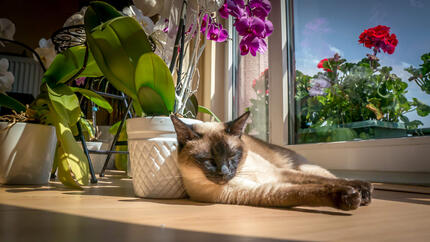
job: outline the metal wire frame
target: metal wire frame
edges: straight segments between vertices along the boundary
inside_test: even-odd
[[[71,47],[77,46],[84,45],[86,41],[86,35],[84,25],[72,25],[74,26],[70,26],[62,28],[54,32],[51,38],[57,52],[60,53]]]

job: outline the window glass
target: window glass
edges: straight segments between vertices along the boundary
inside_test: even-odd
[[[248,134],[264,140],[268,140],[269,116],[268,102],[269,97],[268,74],[268,50],[263,54],[258,53],[255,57],[250,54],[243,56],[238,55],[237,60],[238,65],[236,79],[236,85],[237,111],[238,109],[237,116],[247,111],[251,112],[245,131]]]
[[[430,36],[428,16],[430,9],[430,1],[416,0],[363,0],[359,1],[331,0],[294,0],[294,31],[296,72],[295,77],[295,114],[295,143],[306,143],[418,136],[430,134]]]

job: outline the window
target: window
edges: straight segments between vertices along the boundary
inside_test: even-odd
[[[296,69],[295,76],[295,143],[309,143],[419,136],[430,135],[430,32],[424,30],[428,28],[427,14],[430,9],[430,3],[426,1],[412,0],[408,1],[374,0],[351,1],[337,0],[320,1],[316,0],[294,0],[294,32]]]
[[[249,54],[244,56],[237,54],[235,62],[237,67],[235,75],[236,91],[236,98],[237,102],[236,111],[236,116],[240,115],[248,110],[251,113],[245,131],[248,134],[259,138],[263,140],[269,140],[269,95],[268,76],[269,72],[268,67],[268,53],[267,51],[263,54],[258,53],[255,57]],[[237,45],[233,49],[238,50]],[[236,34],[235,39],[239,38]]]
[[[267,140],[273,143],[285,146],[299,153],[315,164],[321,165],[344,177],[366,179],[372,181],[421,184],[430,184],[430,163],[425,162],[430,154],[430,117],[428,108],[430,104],[429,83],[429,62],[425,54],[430,52],[430,34],[427,30],[426,12],[430,11],[430,5],[427,1],[409,0],[400,1],[380,0],[351,1],[337,0],[287,0],[283,1],[272,1],[272,11],[269,17],[273,23],[275,30],[268,41],[269,49],[266,56],[259,56],[252,65],[246,58],[229,55],[227,68],[232,79],[226,90],[231,90],[229,104],[234,118],[240,115],[246,108],[250,108],[251,101],[257,95],[252,87],[254,79],[264,76],[264,85],[269,91],[264,107],[254,113],[263,120],[264,125],[251,127],[258,132],[265,129]],[[390,27],[390,34],[395,33],[398,42],[391,54],[385,53],[383,49],[375,55],[379,62],[378,70],[369,71],[370,65],[367,54],[374,55],[373,49],[367,48],[358,42],[362,31],[379,25]],[[364,101],[351,102],[343,100],[325,107],[330,88],[335,90],[348,88],[349,95],[367,95]],[[336,77],[342,82],[366,75],[371,79],[361,78],[361,82],[376,80],[377,85],[364,91],[360,87],[360,82],[340,87],[329,77],[335,69],[337,73]],[[390,83],[382,79],[381,70],[391,78]],[[386,103],[387,99],[393,99],[394,93],[399,102]],[[346,113],[355,113],[353,119],[344,119]],[[237,39],[233,38],[232,49],[237,51]],[[353,69],[353,75],[341,72],[347,68]],[[325,58],[328,62],[318,68],[318,64]],[[247,71],[255,69],[253,76]],[[371,91],[378,96],[372,99]],[[311,104],[320,103],[315,106],[309,106],[308,99]],[[329,82],[331,87],[325,86],[325,82]],[[322,74],[323,81],[317,81]],[[258,75],[267,69],[267,73]],[[410,77],[419,77],[417,81]]]

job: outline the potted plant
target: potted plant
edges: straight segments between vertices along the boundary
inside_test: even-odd
[[[7,108],[13,110],[13,114],[0,116],[0,148],[0,184],[44,184],[48,182],[49,176],[53,162],[56,143],[55,127],[38,124],[38,120],[35,120],[23,104],[6,94],[6,91],[10,89],[14,81],[14,77],[12,73],[7,71],[9,63],[7,59],[0,59],[0,108]],[[11,123],[6,122],[11,120]]]
[[[266,44],[263,39],[272,33],[273,27],[270,22],[251,16],[254,11],[259,12],[261,18],[265,19],[271,6],[248,6],[242,1],[219,1],[209,0],[192,3],[184,2],[179,6],[172,2],[164,1],[163,9],[167,9],[175,17],[162,20],[157,23],[169,23],[160,31],[148,30],[148,25],[154,24],[150,18],[143,16],[139,9],[132,6],[125,13],[135,17],[125,16],[106,3],[94,1],[90,3],[84,17],[88,46],[100,69],[113,86],[131,98],[136,118],[128,119],[127,124],[128,147],[130,156],[134,191],[137,196],[157,198],[179,198],[185,195],[176,161],[176,136],[169,115],[173,113],[184,118],[195,118],[198,111],[213,115],[208,109],[199,106],[194,95],[199,79],[197,64],[208,39],[220,42],[227,40],[227,32],[211,15],[218,10],[223,17],[233,15],[236,19],[239,32],[246,39],[241,42],[241,54],[264,52]],[[183,64],[185,49],[189,49],[190,59],[187,65]],[[182,119],[186,123],[190,124],[201,121],[193,119]],[[169,44],[169,36],[175,36],[174,41]],[[205,37],[201,44],[201,32]],[[172,77],[176,76],[176,87]],[[170,60],[170,68],[165,64]],[[251,11],[245,12],[246,7]],[[244,17],[241,22],[239,17]]]
[[[408,84],[391,72],[393,68],[380,65],[377,55],[381,50],[389,54],[393,54],[397,45],[397,36],[389,32],[390,28],[383,26],[378,26],[366,30],[360,35],[359,42],[372,49],[374,54],[368,54],[367,57],[356,63],[348,62],[337,54],[333,57],[321,60],[318,65],[323,71],[311,77],[299,71],[296,72],[296,94],[297,124],[299,143],[338,141],[360,139],[403,137],[407,135],[407,131],[417,129],[422,123],[418,120],[410,121],[405,114],[416,110],[419,116],[428,116],[428,106],[416,99],[408,100],[406,96]]]
[[[100,76],[101,74],[91,55],[89,55],[84,46],[77,46],[68,49],[62,53],[57,55],[50,66],[46,71],[42,79],[41,92],[34,102],[27,108],[14,102],[4,94],[1,97],[2,105],[16,110],[22,113],[3,118],[15,119],[18,117],[26,117],[20,121],[31,121],[43,124],[44,129],[55,130],[58,142],[52,153],[52,145],[57,143],[50,141],[50,149],[45,152],[39,151],[34,154],[39,152],[47,156],[48,164],[55,153],[54,164],[43,166],[48,167],[54,171],[58,169],[58,177],[62,183],[71,187],[78,188],[82,185],[88,184],[88,177],[89,171],[88,162],[81,148],[75,141],[75,135],[77,135],[78,123],[83,128],[88,127],[86,120],[82,118],[81,111],[78,99],[75,93],[81,93],[84,97],[88,98],[101,107],[112,110],[111,106],[100,96],[88,90],[70,86],[66,84],[76,78],[82,76]],[[19,162],[24,162],[27,167],[36,163],[31,159],[25,159],[24,153],[30,153],[27,147],[37,147],[38,139],[50,137],[39,132],[35,132],[28,136],[21,136],[9,128],[7,133],[3,138],[11,141],[15,139],[19,140],[17,143],[29,142],[25,144],[33,144],[26,147],[15,145],[14,142],[3,142],[15,156]],[[45,168],[43,175],[42,183],[46,183],[49,176],[45,176],[46,170]],[[17,128],[30,126],[26,124],[18,124]],[[12,166],[11,159],[7,158],[8,166]],[[86,68],[82,69],[85,58],[87,62]],[[36,184],[30,180],[23,183]],[[44,125],[51,125],[54,127],[49,127]]]

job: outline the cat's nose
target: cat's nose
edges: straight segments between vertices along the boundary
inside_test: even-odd
[[[231,172],[230,171],[227,166],[228,165],[223,164],[225,165],[222,165],[218,172],[220,175],[227,175]]]

